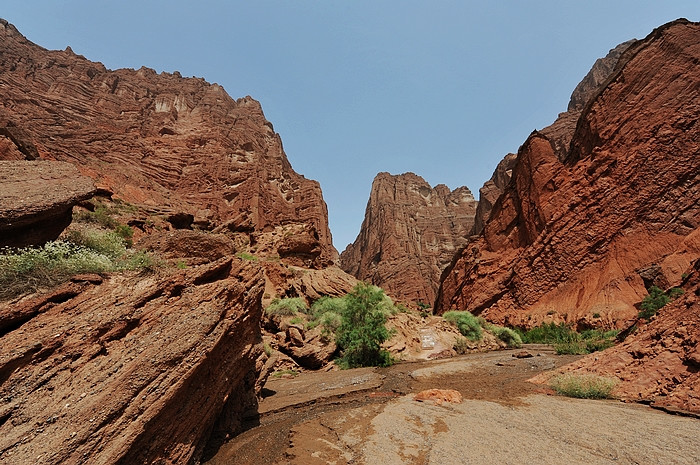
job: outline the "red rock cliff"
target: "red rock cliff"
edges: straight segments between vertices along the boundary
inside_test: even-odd
[[[568,152],[563,157],[557,156],[555,143],[544,133],[533,133],[519,151],[511,182],[497,202],[480,237],[462,251],[445,273],[436,304],[439,313],[454,308],[473,310],[491,319],[513,325],[531,326],[543,321],[564,321],[586,326],[618,326],[638,313],[634,305],[646,295],[645,287],[652,282],[676,283],[689,264],[700,255],[700,242],[695,232],[700,225],[700,139],[697,124],[700,114],[700,75],[697,64],[700,59],[700,24],[680,20],[654,30],[645,40],[635,43],[622,54],[614,71],[583,109]]]
[[[107,189],[126,201],[151,207],[154,212],[190,214],[196,223],[208,228],[227,222],[230,228],[240,230],[267,231],[281,224],[303,223],[319,243],[316,264],[323,267],[337,258],[327,221],[327,212],[319,184],[296,173],[288,162],[279,136],[264,116],[260,104],[249,97],[234,100],[218,85],[194,78],[182,78],[179,74],[157,73],[147,68],[110,70],[70,51],[48,51],[28,41],[10,23],[0,20],[0,94],[3,104],[0,108],[0,159],[37,158],[54,159],[74,163],[100,187]]]
[[[562,159],[566,156],[577,122],[585,103],[597,93],[613,72],[621,54],[637,41],[632,40],[622,43],[613,49],[604,57],[597,60],[584,78],[577,86],[571,96],[567,111],[559,114],[555,122],[541,131],[551,142],[558,158]],[[517,157],[515,154],[510,153],[498,164],[492,176],[479,190],[480,195],[476,215],[473,234],[481,233],[495,202],[505,190],[510,180]]]
[[[433,303],[440,274],[456,251],[466,243],[469,232],[473,226],[476,202],[468,188],[461,187],[451,191],[446,185],[439,185],[433,188],[419,176],[410,173],[394,176],[387,173],[379,173],[374,181],[360,233],[355,241],[341,255],[341,268],[359,279],[367,281],[384,288],[388,293],[404,301]]]

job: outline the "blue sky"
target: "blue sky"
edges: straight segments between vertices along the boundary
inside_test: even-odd
[[[0,15],[15,25],[30,40],[48,49],[64,49],[69,45],[77,52],[112,69],[147,66],[160,71],[177,71],[221,84],[233,98],[250,95],[261,102],[267,118],[281,135],[288,158],[297,172],[321,182],[336,247],[341,251],[357,237],[374,175],[382,170],[397,174],[413,170],[432,185],[467,186],[476,194],[505,153],[515,152],[531,131],[548,125],[566,108],[571,91],[598,57],[625,40],[644,37],[654,28],[679,16],[700,22],[700,2],[667,0],[511,1],[318,0],[192,1],[3,0]]]

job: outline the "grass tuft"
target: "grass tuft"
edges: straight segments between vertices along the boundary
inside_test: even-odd
[[[558,394],[570,397],[588,399],[605,399],[612,398],[612,392],[618,383],[618,379],[589,374],[573,374],[569,373],[556,376],[550,381],[550,385]]]

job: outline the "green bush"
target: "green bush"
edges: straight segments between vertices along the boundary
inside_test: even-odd
[[[0,299],[8,299],[29,292],[33,292],[41,288],[54,286],[69,279],[72,275],[80,273],[97,273],[111,270],[114,266],[112,260],[107,256],[89,248],[64,241],[52,241],[39,248],[5,249],[0,252]]]
[[[86,247],[111,258],[116,259],[122,256],[126,253],[126,244],[123,238],[114,231],[94,230],[73,230],[67,233],[67,239],[72,243]]]
[[[550,385],[558,394],[570,397],[590,399],[604,399],[612,397],[612,392],[618,382],[616,379],[589,374],[578,375],[574,374],[565,374],[554,377],[550,382]]]
[[[479,341],[482,337],[482,328],[478,319],[468,311],[449,311],[444,314],[443,318],[457,327],[462,335],[473,341]]]
[[[578,336],[576,332],[571,329],[563,323],[558,324],[552,323],[546,323],[536,327],[535,327],[523,333],[521,336],[524,343],[556,344],[557,343],[573,342],[578,340]]]
[[[502,341],[506,343],[508,347],[515,348],[520,348],[522,345],[522,340],[520,336],[517,332],[512,329],[499,326],[498,325],[488,324],[486,328]]]
[[[293,298],[285,298],[281,299],[275,298],[265,310],[266,314],[271,315],[289,316],[295,314],[300,311],[305,312],[307,309],[307,305],[303,298],[297,297]]]
[[[381,348],[382,343],[389,339],[391,334],[385,325],[387,319],[386,308],[386,296],[380,288],[364,283],[358,283],[351,293],[346,296],[346,307],[341,315],[342,321],[336,332],[336,342],[341,350],[342,355],[338,362],[341,368],[350,368],[364,366],[389,366],[393,361],[388,351]]]
[[[640,306],[641,310],[638,315],[641,318],[649,319],[658,312],[657,311],[671,301],[670,297],[661,289],[656,286],[651,286],[648,291],[649,293],[642,301]]]
[[[250,261],[257,261],[258,257],[252,254],[245,252],[240,252],[236,254],[237,257],[243,260]]]
[[[315,301],[310,308],[310,315],[314,318],[318,318],[322,315],[328,312],[332,312],[338,314],[342,314],[346,307],[346,301],[345,297],[335,297],[323,296]]]
[[[469,349],[468,340],[464,337],[458,337],[455,341],[453,345],[453,349],[454,349],[456,353],[462,355],[468,353]]]

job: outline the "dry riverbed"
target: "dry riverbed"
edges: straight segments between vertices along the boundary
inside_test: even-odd
[[[370,368],[322,373],[304,373],[290,379],[269,379],[259,410],[261,415],[247,431],[225,444],[208,465],[287,464],[304,465],[349,464],[391,465],[396,464],[479,464],[483,463],[596,464],[695,464],[700,462],[700,420],[663,413],[646,406],[609,401],[576,400],[552,395],[546,388],[527,382],[532,376],[575,360],[576,356],[557,356],[545,346],[529,346],[530,358],[514,358],[515,350],[467,355],[445,360],[399,364],[385,369]],[[429,388],[456,389],[464,398],[463,403],[416,402],[413,394]]]

